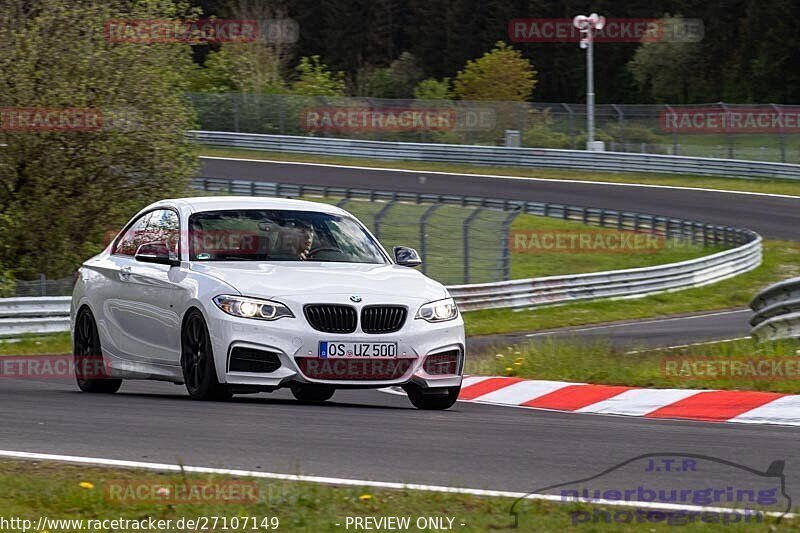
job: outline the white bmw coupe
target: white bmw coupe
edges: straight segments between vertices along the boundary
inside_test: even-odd
[[[415,270],[421,259],[412,248],[395,247],[391,257],[359,220],[336,206],[296,200],[244,197],[202,197],[159,201],[138,213],[103,252],[82,264],[71,302],[72,334],[78,385],[85,392],[114,393],[125,379],[153,379],[185,384],[192,399],[225,400],[236,394],[267,392],[286,387],[303,403],[330,400],[336,389],[401,386],[418,409],[447,409],[455,403],[461,387],[465,350],[463,321],[446,288]]]

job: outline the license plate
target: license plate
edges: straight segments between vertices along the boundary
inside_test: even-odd
[[[395,358],[397,355],[397,343],[374,342],[370,343],[346,342],[323,341],[319,343],[319,357],[324,359],[331,358]]]

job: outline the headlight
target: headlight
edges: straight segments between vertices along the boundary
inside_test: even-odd
[[[273,301],[237,296],[221,295],[214,298],[215,304],[226,313],[238,317],[249,318],[272,321],[287,317],[295,318],[293,314],[284,304]]]
[[[418,311],[416,317],[418,319],[423,319],[429,322],[441,322],[455,319],[458,315],[458,310],[453,298],[448,298],[441,300],[432,302],[422,305]]]

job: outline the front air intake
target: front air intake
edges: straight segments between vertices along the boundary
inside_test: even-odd
[[[401,329],[405,322],[407,315],[407,308],[400,306],[379,306],[368,306],[362,309],[361,318],[361,328],[365,333],[372,334],[379,334],[395,332]]]
[[[330,333],[344,334],[355,332],[357,324],[357,312],[353,307],[345,305],[327,304],[311,304],[304,307],[304,313],[306,318],[309,323],[315,330]]]
[[[234,347],[231,351],[229,362],[229,371],[234,372],[257,373],[272,373],[281,367],[280,359],[278,354],[273,352],[243,347]]]

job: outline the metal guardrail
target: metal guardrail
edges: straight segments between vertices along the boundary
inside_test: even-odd
[[[294,198],[312,196],[438,203],[503,210],[576,221],[595,226],[651,233],[669,238],[678,238],[706,245],[728,245],[731,249],[688,261],[658,266],[566,276],[557,276],[477,284],[447,286],[463,311],[485,309],[531,307],[572,301],[614,297],[633,297],[706,285],[749,271],[760,265],[762,256],[762,238],[753,231],[647,214],[537,202],[448,195],[439,195],[276,183],[200,178],[193,182],[194,187],[207,191],[218,191],[239,194]],[[508,234],[497,236],[508,243]]]
[[[5,337],[36,333],[48,333],[68,331],[70,323],[69,315],[71,296],[49,297],[12,298],[0,299],[0,337]]]
[[[313,96],[225,92],[221,93],[186,93],[196,111],[200,130],[282,135],[310,135],[370,140],[432,143],[502,145],[507,129],[515,132],[516,146],[581,150],[586,139],[584,126],[587,116],[587,105],[578,103],[402,99],[390,99],[369,97]],[[790,122],[797,109],[789,105],[765,104],[734,104],[718,102],[693,105],[667,104],[594,104],[596,141],[604,141],[611,152],[630,152],[792,163],[800,163],[796,129]],[[398,117],[402,112],[412,116],[421,111],[445,120],[431,129],[424,120],[408,129]],[[722,126],[718,129],[705,127],[715,125]],[[370,119],[359,118],[361,112]]]
[[[761,291],[750,303],[750,308],[755,312],[750,321],[752,336],[761,341],[767,341],[800,337],[800,278],[792,278],[772,285]]]
[[[701,286],[720,281],[754,269],[761,264],[761,237],[757,238],[746,245],[698,259],[660,266],[566,276],[556,276],[487,284],[449,286],[449,290],[461,309],[466,311],[483,309],[533,307],[582,300],[605,298],[641,297],[646,295]]]
[[[578,150],[547,149],[375,141],[334,138],[272,135],[206,131],[193,131],[189,134],[195,142],[217,147],[253,149],[270,151],[394,160],[406,160],[518,167],[563,168],[590,171],[670,173],[728,177],[800,179],[800,165],[770,162],[615,152],[594,152]]]

